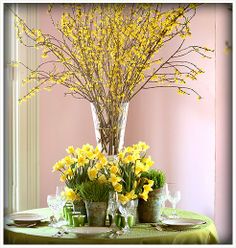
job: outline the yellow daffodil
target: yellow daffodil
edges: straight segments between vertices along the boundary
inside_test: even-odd
[[[74,154],[75,152],[75,150],[73,146],[69,146],[66,150],[68,154]]]
[[[77,161],[78,167],[82,166],[88,163],[89,161],[89,160],[82,156],[81,156],[79,157],[78,157]]]
[[[122,194],[118,196],[119,200],[122,204],[125,204],[130,200],[126,197],[128,196],[126,196]]]
[[[109,180],[109,182],[111,182],[113,186],[114,186],[122,180],[122,179],[115,174],[111,173]]]
[[[119,170],[117,165],[112,165],[110,169],[110,172],[114,174],[117,174],[118,170]]]
[[[66,164],[66,166],[70,166],[70,165],[74,164],[75,160],[74,162],[74,159],[69,156],[66,156],[64,159],[64,160]]]
[[[145,192],[148,192],[153,191],[152,186],[151,187],[148,183],[148,185],[144,185],[143,187]]]
[[[98,170],[102,169],[104,166],[103,164],[99,162],[100,163],[96,163],[95,166],[97,169]]]
[[[103,174],[98,177],[98,181],[101,183],[106,183],[107,181],[107,180],[104,174]]]
[[[134,191],[134,190],[131,191],[126,194],[126,197],[130,200],[136,199],[137,197],[137,196]]]
[[[150,147],[144,142],[139,141],[141,142],[138,143],[138,148],[139,146],[140,150],[145,151],[149,149]]]
[[[64,168],[64,163],[62,161],[58,161],[53,167],[53,171],[52,172],[60,170]]]
[[[91,181],[94,181],[92,180],[96,179],[98,172],[99,171],[95,168],[88,168],[88,176]]]
[[[147,201],[148,197],[148,193],[147,192],[143,192],[139,194],[139,197],[146,201]]]
[[[86,144],[82,146],[82,150],[87,151],[85,152],[92,151],[93,151],[93,146],[89,144]]]
[[[73,201],[77,198],[76,193],[72,190],[74,189],[66,188],[64,194],[64,195],[68,201]]]
[[[65,175],[72,176],[73,176],[73,172],[71,168],[68,168],[68,169],[64,171]]]
[[[60,181],[63,182],[65,182],[66,178],[66,176],[67,175],[63,174],[60,176]]]
[[[86,154],[86,155],[89,160],[93,160],[95,158],[95,154],[91,151],[87,151]]]
[[[120,183],[116,183],[114,186],[114,190],[117,192],[121,192],[122,190],[122,185]]]
[[[141,160],[137,160],[136,162],[135,169],[135,175],[137,175],[141,173],[145,170],[145,167],[143,163],[141,162],[139,161]]]

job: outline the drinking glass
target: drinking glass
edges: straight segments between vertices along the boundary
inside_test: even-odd
[[[134,207],[135,202],[132,200],[128,202],[125,204],[120,203],[122,202],[118,202],[118,208],[121,214],[125,219],[125,227],[122,229],[125,233],[129,231],[130,229],[128,222],[128,216],[131,215]]]
[[[116,211],[118,207],[118,196],[117,192],[111,191],[110,193],[109,191],[109,196],[108,205],[107,214],[111,216],[111,223],[110,227],[115,228],[116,228],[116,225],[114,219]]]
[[[177,189],[176,184],[169,184],[168,187],[168,194],[167,198],[170,203],[171,203],[172,207],[172,212],[171,216],[168,217],[174,218],[178,218],[178,216],[176,210],[176,206],[178,202],[179,202],[181,198],[181,194],[179,190]]]
[[[56,221],[54,222],[56,223],[52,223],[48,226],[56,227],[60,227],[61,225],[65,224],[64,221],[59,221],[61,212],[63,208],[66,201],[65,197],[61,195],[59,196],[55,195],[57,194],[47,195],[47,203],[49,207],[53,213],[54,216]]]

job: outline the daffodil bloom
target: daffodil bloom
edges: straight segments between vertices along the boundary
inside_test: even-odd
[[[102,169],[104,166],[102,163],[99,162],[95,164],[95,166],[97,169],[98,170]]]
[[[135,170],[135,175],[137,175],[141,173],[145,170],[145,167],[143,163],[139,160],[136,161]]]
[[[65,182],[66,178],[66,176],[67,175],[63,174],[60,176],[60,181],[63,182]]]
[[[69,156],[66,156],[64,159],[67,166],[69,166],[73,164],[75,162],[74,159]]]
[[[150,148],[145,142],[141,142],[141,140],[138,144],[139,148],[143,151],[145,151],[149,149]]]
[[[106,176],[103,174],[98,177],[98,181],[101,183],[106,183],[107,181]]]
[[[129,164],[127,163],[134,162],[134,157],[131,155],[127,155],[129,156],[125,157],[123,161],[125,162],[123,163]]]
[[[119,152],[118,156],[119,160],[121,160],[122,161],[125,155],[123,152]]]
[[[95,154],[91,151],[87,151],[86,154],[86,155],[89,160],[93,160],[95,158]]]
[[[72,201],[73,201],[77,198],[76,193],[72,190],[74,189],[66,188],[64,193],[64,197],[65,196],[67,200]]]
[[[90,180],[93,181],[95,179],[96,179],[98,172],[99,171],[95,168],[88,168],[88,171],[87,172]]]
[[[122,190],[122,185],[119,183],[117,183],[113,186],[115,191],[117,192],[121,192]]]
[[[154,181],[149,179],[148,180],[148,185],[150,185],[152,187],[154,185]]]
[[[146,164],[146,166],[150,167],[154,164],[154,160],[153,162],[150,156],[148,157],[146,159],[146,157],[142,159],[142,162]]]
[[[114,174],[112,172],[109,179],[109,182],[111,182],[113,186],[113,187],[122,180],[121,178]]]
[[[145,192],[140,193],[139,196],[140,197],[144,200],[147,201],[148,197],[148,193],[144,191]]]
[[[110,169],[110,172],[114,174],[117,174],[118,170],[119,170],[117,165],[112,165]]]
[[[73,172],[71,168],[68,168],[68,169],[64,171],[65,175],[72,176],[73,176]]]
[[[78,157],[77,161],[78,167],[82,166],[88,163],[89,161],[89,160],[82,156],[81,156],[79,157]]]
[[[60,170],[63,168],[64,168],[64,163],[63,165],[62,161],[58,161],[53,167],[53,171],[52,172]]]
[[[87,151],[85,152],[92,151],[93,150],[93,146],[89,144],[86,144],[82,146],[82,150]]]
[[[68,154],[74,154],[75,150],[73,146],[69,146],[66,150]]]
[[[123,204],[125,204],[130,200],[126,197],[128,196],[126,196],[122,194],[118,196],[119,201]]]
[[[100,159],[100,163],[103,165],[106,165],[108,161],[107,160],[105,156]]]
[[[131,191],[127,193],[126,192],[126,197],[130,200],[136,199],[137,197],[137,196],[134,191],[133,189],[132,191]]]
[[[144,185],[143,187],[145,192],[148,192],[153,191],[152,186],[151,187],[148,183],[148,185]]]

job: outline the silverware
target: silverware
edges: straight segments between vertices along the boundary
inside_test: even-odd
[[[124,232],[124,231],[117,229],[119,230],[114,229],[113,231],[112,229],[111,235],[110,233],[109,238],[115,239],[116,238],[119,236],[121,236]]]
[[[61,237],[67,234],[68,234],[68,232],[63,230],[59,230],[56,234],[52,235],[52,237]]]

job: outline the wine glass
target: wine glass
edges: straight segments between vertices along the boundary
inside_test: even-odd
[[[165,183],[162,189],[161,200],[161,205],[162,205],[161,207],[163,208],[160,219],[162,220],[163,219],[167,217],[164,213],[165,205],[165,204],[168,199],[169,192],[168,188],[168,184],[166,183]]]
[[[60,218],[61,212],[63,208],[66,201],[65,197],[63,195],[59,195],[53,194],[47,196],[47,202],[49,207],[53,213],[53,214],[55,218],[55,223],[52,223],[48,226],[56,227],[60,227],[60,226],[65,224],[64,221],[60,221]]]
[[[54,217],[55,217],[56,222],[57,220],[57,199],[55,194],[51,194],[47,196],[47,202],[48,206],[52,212]],[[50,223],[49,226],[54,226],[54,223]]]
[[[124,233],[128,232],[130,230],[128,222],[128,217],[131,213],[134,207],[134,203],[135,204],[133,200],[130,200],[130,201],[124,204],[123,204],[120,202],[118,202],[118,207],[121,214],[125,219],[125,226],[122,230],[124,231]]]
[[[168,185],[170,189],[168,189],[168,196],[167,198],[170,203],[171,203],[172,207],[172,215],[169,217],[174,218],[178,218],[178,216],[176,210],[176,206],[178,202],[179,202],[181,198],[181,194],[179,190],[176,188],[176,184],[170,184]]]
[[[116,211],[118,206],[117,205],[118,200],[118,196],[117,192],[111,191],[109,193],[108,207],[107,212],[109,216],[110,214],[111,218],[111,223],[110,227],[115,228],[116,228],[116,225],[114,220]]]

